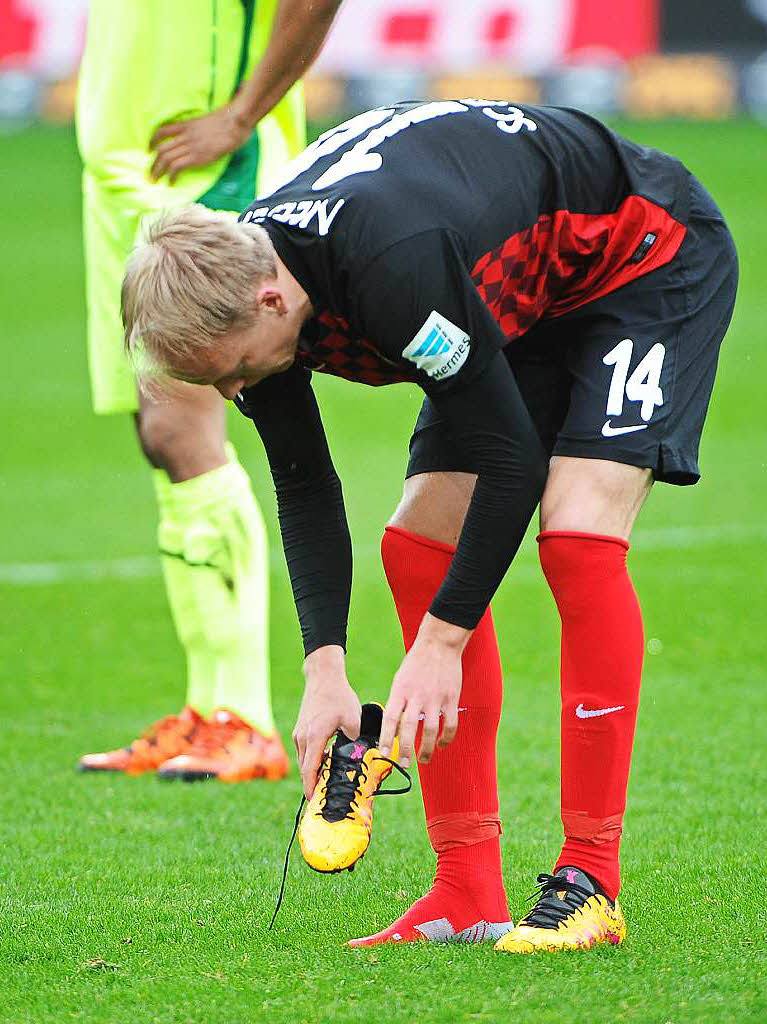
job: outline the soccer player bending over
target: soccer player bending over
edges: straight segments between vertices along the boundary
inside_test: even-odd
[[[122,291],[127,346],[152,367],[192,383],[213,385],[253,420],[265,444],[277,491],[281,529],[304,640],[306,689],[294,733],[306,794],[314,790],[326,740],[340,727],[352,738],[360,728],[360,706],[343,668],[352,558],[340,484],[332,464],[310,380],[312,370],[366,384],[415,383],[426,393],[413,435],[403,498],[386,528],[381,553],[408,651],[392,684],[378,746],[387,754],[397,734],[404,766],[417,748],[428,834],[438,859],[434,887],[387,930],[353,944],[433,938],[497,938],[501,951],[576,948],[623,940],[626,926],[619,905],[619,850],[643,659],[642,615],[625,565],[631,529],[654,480],[686,486],[699,480],[698,445],[715,375],[719,347],[732,315],[737,279],[736,251],[721,214],[698,181],[674,158],[626,141],[586,115],[566,110],[469,100],[393,105],[362,114],[321,137],[291,164],[281,186],[249,207],[236,225],[198,207],[171,214],[154,223],[130,260]],[[551,874],[541,873],[538,902],[516,927],[511,927],[501,869],[495,749],[503,680],[489,605],[540,502],[540,562],[561,615],[561,809],[565,842]]]

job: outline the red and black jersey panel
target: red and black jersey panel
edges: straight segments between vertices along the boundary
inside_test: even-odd
[[[407,372],[404,366],[384,357],[370,341],[354,335],[348,322],[343,318],[326,310],[314,317],[301,337],[296,357],[299,363],[310,370],[329,374],[371,386],[379,386],[416,380],[415,372]]]
[[[553,317],[569,312],[610,292],[668,263],[677,253],[685,234],[685,226],[674,219],[661,207],[639,196],[629,196],[613,214],[584,214],[561,210],[541,215],[534,225],[512,235],[500,245],[484,254],[472,268],[471,277],[507,340],[519,337],[544,316]]]

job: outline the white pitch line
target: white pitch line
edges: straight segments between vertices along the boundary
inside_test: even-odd
[[[0,583],[20,585],[44,585],[69,582],[98,581],[114,579],[143,579],[159,574],[160,570],[159,556],[155,555],[112,559],[81,561],[59,561],[16,563],[0,563]]]
[[[159,576],[161,569],[159,556],[155,554],[110,559],[82,561],[0,562],[0,584],[26,586],[45,585],[74,582],[97,582],[109,580],[140,580]],[[767,524],[724,524],[713,526],[701,526],[653,528],[637,531],[631,544],[636,552],[646,551],[701,548],[720,545],[734,545],[746,541],[767,540]],[[273,548],[271,561],[273,566],[285,564],[279,548]],[[357,550],[358,556],[374,555],[373,545],[362,545]],[[525,566],[518,566],[511,572],[518,578],[525,575]]]
[[[644,530],[638,528],[632,540],[632,547],[639,551],[644,550],[660,550],[680,548],[690,548],[723,545],[733,545],[746,541],[767,540],[767,524],[742,524],[732,523],[707,526],[689,526],[652,528]]]

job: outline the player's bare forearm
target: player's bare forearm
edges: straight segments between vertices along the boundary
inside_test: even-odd
[[[359,700],[347,680],[343,647],[328,644],[311,652],[304,661],[305,690],[293,735],[305,794],[309,799],[315,787],[324,749],[328,740],[340,727],[349,738],[355,738],[359,735],[361,708]]]
[[[172,184],[181,171],[213,162],[244,144],[259,121],[267,115],[309,68],[320,50],[341,0],[280,0],[266,50],[250,78],[244,81],[237,94],[230,102],[205,116],[162,125],[153,134],[149,146],[156,154],[150,173],[151,179],[156,180],[167,174]]]
[[[456,649],[461,655],[471,636],[472,631],[442,620],[427,612],[424,617],[419,628],[418,639],[422,641],[428,641],[441,644],[447,647]]]
[[[321,48],[342,0],[280,0],[275,16],[269,44],[253,74],[242,86],[231,105],[240,122],[249,132],[278,103],[291,87],[308,71]]]

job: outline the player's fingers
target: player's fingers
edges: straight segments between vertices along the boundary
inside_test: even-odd
[[[390,756],[393,743],[399,725],[400,717],[404,706],[401,698],[390,696],[383,714],[381,732],[379,740],[379,751],[386,756]]]
[[[155,182],[166,173],[172,155],[166,150],[164,154],[159,152],[153,163],[150,175]]]
[[[158,146],[160,142],[178,133],[184,123],[171,123],[165,124],[157,128],[150,139],[149,148],[153,149]]]
[[[439,730],[439,712],[437,708],[426,710],[424,716],[420,747],[418,753],[418,758],[421,763],[426,764],[430,762],[433,753]]]
[[[156,180],[166,173],[173,159],[184,152],[184,147],[176,140],[172,140],[172,142],[164,145],[158,151],[152,166],[150,173],[151,177]]]
[[[457,702],[451,702],[450,705],[443,707],[443,714],[442,729],[438,744],[439,747],[444,747],[451,743],[455,737],[458,726],[458,711]]]
[[[296,728],[293,732],[292,737],[296,752],[299,766],[302,764],[305,750],[305,742],[303,734]]]
[[[418,726],[421,709],[418,705],[408,705],[400,719],[399,728],[399,763],[405,768],[409,767],[413,754],[415,737]]]
[[[320,740],[319,735],[310,734],[307,741],[303,759],[301,765],[301,773],[304,790],[307,799],[311,798],[316,785],[319,769],[326,740]]]
[[[188,153],[184,153],[174,158],[169,165],[167,173],[170,184],[174,184],[176,179],[181,172],[186,168],[194,165],[194,161]]]

